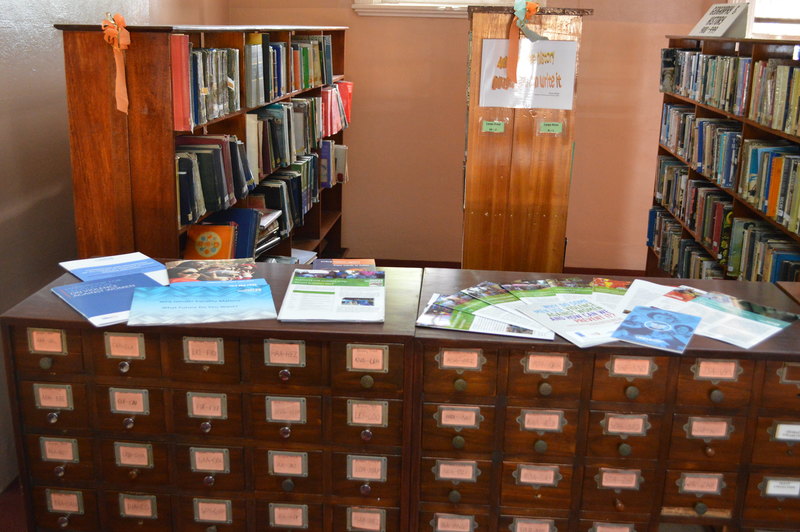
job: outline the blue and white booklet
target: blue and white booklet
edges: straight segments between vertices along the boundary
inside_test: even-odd
[[[159,286],[137,288],[134,293],[128,325],[169,325],[269,319],[274,319],[277,315],[270,287],[263,278],[249,280],[235,281],[179,283],[164,287]]]
[[[151,277],[140,272],[128,275],[56,286],[51,289],[55,294],[71,306],[95,326],[99,327],[127,322],[135,287],[158,287],[162,285]]]
[[[653,307],[641,306],[636,306],[625,318],[612,335],[616,339],[635,344],[676,353],[683,353],[701,320],[698,316]]]
[[[140,252],[131,253],[60,262],[59,265],[83,281],[93,281],[102,279],[115,278],[125,275],[136,274],[145,274],[164,286],[169,284],[166,267],[161,263]]]

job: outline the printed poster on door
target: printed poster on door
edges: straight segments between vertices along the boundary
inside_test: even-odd
[[[514,85],[508,78],[508,39],[483,39],[479,107],[530,108],[571,110],[573,105],[577,52],[577,41],[562,41],[542,40],[533,42],[526,38],[521,38],[519,46],[519,52],[517,64],[517,81]]]

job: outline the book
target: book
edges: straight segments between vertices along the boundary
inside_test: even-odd
[[[235,227],[235,245],[232,259],[253,258],[260,228],[261,213],[257,209],[243,208],[231,208],[225,210],[214,212],[203,220],[203,225],[207,224],[216,225],[231,225]]]
[[[376,269],[375,260],[371,259],[341,258],[318,258],[313,261],[312,268],[317,269]]]
[[[186,283],[181,283],[164,287],[138,287],[134,290],[128,322],[129,326],[152,325],[171,325],[273,319],[277,316],[270,287],[264,279],[250,279],[252,280]]]
[[[189,259],[227,259],[234,258],[234,254],[236,234],[236,227],[232,225],[195,224],[188,227],[186,235],[186,242],[182,258]]]
[[[131,274],[139,273],[147,275],[163,286],[169,284],[166,268],[163,264],[139,252],[60,262],[60,266],[83,281],[92,281],[118,277]]]
[[[171,73],[173,112],[173,127],[175,131],[191,131],[193,127],[190,92],[190,66],[189,53],[190,47],[189,36],[185,34],[170,34]]]
[[[159,287],[163,285],[145,273],[131,273],[131,274],[52,287],[51,291],[87,319],[93,325],[98,327],[127,322],[134,292],[135,287]]]
[[[301,322],[383,322],[385,311],[385,272],[376,270],[320,270],[298,269],[293,272],[278,317],[278,321]]]
[[[626,342],[676,353],[683,353],[699,323],[701,318],[697,316],[645,306],[635,306],[611,336],[615,338]]]

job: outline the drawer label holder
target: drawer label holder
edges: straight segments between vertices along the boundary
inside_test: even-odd
[[[79,491],[67,490],[46,489],[45,494],[48,512],[55,513],[84,515],[84,506],[83,493]]]
[[[680,494],[694,494],[698,499],[706,495],[721,495],[722,490],[727,486],[723,479],[723,475],[719,473],[696,473],[682,472],[680,478],[675,481]]]
[[[389,369],[389,345],[346,344],[346,368],[348,372],[365,372],[388,373]]]
[[[800,499],[800,478],[778,477],[765,476],[763,480],[757,485],[763,497],[775,498],[781,502],[785,499]]]
[[[553,520],[545,519],[534,519],[514,517],[509,527],[510,532],[556,532],[557,530]]]
[[[537,489],[543,487],[557,487],[559,483],[564,477],[560,474],[560,466],[545,466],[526,464],[518,464],[516,470],[511,474],[515,479],[517,485],[522,485],[531,486]]]
[[[573,366],[567,354],[553,353],[536,353],[530,352],[519,361],[523,367],[523,372],[527,374],[537,374],[546,379],[551,375],[555,375],[566,376],[570,368]]]
[[[347,532],[385,532],[386,528],[386,510],[380,508],[358,507],[347,507]]]
[[[618,414],[606,413],[603,420],[599,421],[603,429],[603,434],[606,435],[618,436],[624,440],[631,436],[646,436],[648,431],[651,427],[647,414]]]
[[[599,489],[611,489],[618,493],[622,490],[627,490],[638,491],[641,484],[645,481],[642,477],[641,471],[637,469],[633,470],[604,468],[600,468],[599,473],[595,476],[595,480]]]
[[[434,532],[472,532],[478,527],[474,516],[440,513],[435,513],[433,518],[430,524]]]
[[[105,357],[111,359],[142,360],[146,359],[144,334],[140,333],[104,332],[104,337]]]
[[[264,359],[264,365],[269,366],[294,367],[306,367],[306,345],[304,340],[291,340],[265,339],[263,343]]]
[[[308,505],[302,504],[269,503],[269,514],[270,526],[274,528],[303,529],[308,529]]]
[[[207,499],[199,498],[193,498],[194,521],[198,523],[206,523],[229,524],[233,523],[232,516],[232,504],[230,500]]]
[[[481,423],[484,419],[480,412],[480,407],[476,406],[465,406],[439,405],[434,415],[437,422],[437,426],[441,428],[451,428],[458,432],[465,428],[474,429],[478,429]]]
[[[275,476],[304,477],[308,477],[308,453],[304,452],[297,452],[269,450],[267,453],[268,467],[269,474]]]
[[[458,375],[466,371],[476,371],[480,372],[487,361],[483,354],[483,349],[471,349],[443,348],[433,357],[441,370],[455,370]]]
[[[462,482],[476,482],[481,472],[476,461],[437,460],[432,470],[435,480],[440,481],[451,481],[455,486]]]

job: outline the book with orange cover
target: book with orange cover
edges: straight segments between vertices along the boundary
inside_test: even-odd
[[[187,230],[187,237],[183,255],[183,259],[229,259],[234,258],[234,254],[236,235],[236,227],[232,225],[211,225],[200,224],[190,226]]]

